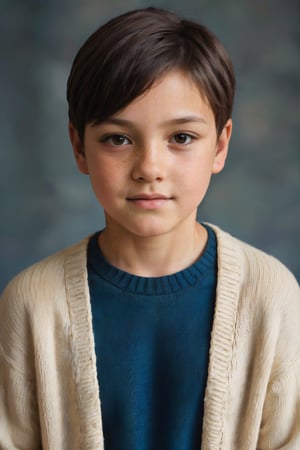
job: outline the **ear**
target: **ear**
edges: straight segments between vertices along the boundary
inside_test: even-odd
[[[77,130],[70,121],[68,127],[70,140],[72,145],[75,158],[79,171],[84,174],[89,174],[89,172],[87,164],[86,157],[82,143]]]
[[[232,121],[230,118],[226,123],[218,139],[216,147],[216,151],[215,158],[213,164],[213,168],[212,173],[215,174],[221,172],[224,167],[228,152],[229,144],[232,131]]]

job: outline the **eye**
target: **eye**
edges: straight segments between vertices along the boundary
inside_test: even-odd
[[[179,134],[175,134],[172,138],[171,141],[177,144],[184,145],[191,143],[194,138],[194,137],[189,134],[185,133],[177,133]]]
[[[113,146],[121,146],[128,145],[131,143],[129,139],[124,135],[118,134],[113,134],[102,139],[102,142],[106,143]]]

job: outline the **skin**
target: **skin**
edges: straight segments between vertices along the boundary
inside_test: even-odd
[[[87,124],[83,143],[81,142],[76,129],[70,123],[69,132],[78,168],[84,174],[89,175],[94,192],[105,213],[106,227],[99,237],[100,248],[108,261],[115,266],[132,274],[143,276],[161,276],[174,273],[187,267],[198,259],[206,245],[207,235],[205,228],[196,221],[197,209],[206,194],[212,174],[217,174],[223,169],[227,155],[232,126],[231,119],[226,123],[220,135],[217,136],[214,116],[210,106],[197,87],[186,74],[176,71],[171,71],[155,82],[151,89],[105,121],[97,125]]]

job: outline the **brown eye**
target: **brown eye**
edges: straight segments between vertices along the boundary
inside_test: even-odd
[[[175,143],[183,145],[188,144],[192,141],[193,137],[185,133],[179,133],[175,135],[174,134],[173,138],[172,138]]]
[[[130,144],[130,143],[129,139],[125,136],[120,134],[116,134],[109,136],[102,140],[102,142],[104,142],[114,146],[121,146]]]
[[[111,142],[115,145],[123,145],[128,143],[128,139],[125,136],[121,135],[115,135],[111,137]]]

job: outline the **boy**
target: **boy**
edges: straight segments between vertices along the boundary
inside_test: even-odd
[[[275,259],[237,240],[214,226],[196,222],[196,211],[206,193],[211,175],[222,171],[226,159],[232,126],[231,116],[235,82],[231,62],[219,41],[206,28],[165,11],[150,8],[127,13],[110,21],[91,36],[77,54],[68,81],[69,133],[79,171],[89,175],[95,195],[105,211],[106,225],[104,230],[24,271],[11,282],[1,298],[0,363],[0,449],[39,449],[206,450],[300,449],[300,309],[299,288],[293,276]]]

